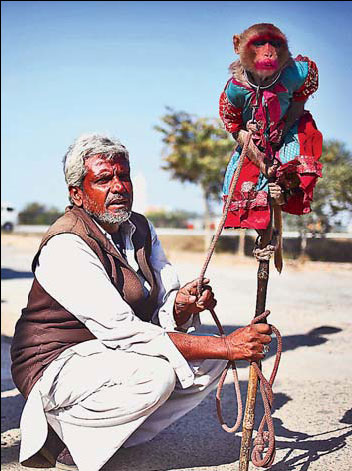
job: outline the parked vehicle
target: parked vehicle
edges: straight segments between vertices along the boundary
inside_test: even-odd
[[[6,232],[12,232],[17,224],[18,222],[18,213],[14,206],[9,203],[5,202],[1,202],[1,230],[5,231]]]

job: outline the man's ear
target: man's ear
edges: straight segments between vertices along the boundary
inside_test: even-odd
[[[240,54],[240,35],[235,35],[234,34],[233,39],[234,50],[236,54]]]
[[[80,188],[76,186],[72,186],[70,187],[69,188],[69,192],[71,199],[76,206],[81,207],[83,206],[83,194],[81,188]]]

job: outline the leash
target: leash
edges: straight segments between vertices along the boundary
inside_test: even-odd
[[[259,426],[251,457],[254,465],[261,467],[270,467],[275,457],[275,434],[271,412],[274,395],[272,390],[272,386],[276,376],[280,360],[282,348],[282,341],[280,333],[274,326],[270,325],[272,330],[277,338],[277,348],[274,366],[268,382],[262,372],[260,366],[260,362],[251,362],[250,364],[254,369],[260,381],[260,389],[264,406],[264,415]],[[242,422],[243,410],[239,380],[235,361],[228,361],[219,381],[216,394],[216,406],[218,418],[221,425],[224,430],[229,433],[234,433],[240,426]],[[222,216],[212,240],[199,276],[197,288],[199,296],[202,292],[203,280],[218,241],[224,227],[234,193],[245,158],[247,154],[248,148],[253,131],[253,122],[247,123],[248,134],[240,155],[237,167],[232,179]],[[221,405],[221,396],[224,383],[229,369],[232,369],[234,386],[237,402],[237,415],[235,423],[232,427],[228,426],[223,419]],[[265,260],[269,259],[275,248],[269,245],[262,249],[256,248],[256,258],[260,261],[261,257]],[[222,338],[223,338],[226,345],[226,336],[214,309],[209,309],[210,312]],[[266,320],[271,311],[266,310],[262,314],[258,315],[252,320],[251,325]],[[268,448],[263,459],[262,455],[266,444],[268,444]],[[264,432],[265,424],[268,430]]]
[[[251,137],[252,137],[252,131],[250,128],[239,159],[238,164],[232,179],[229,190],[226,202],[224,208],[222,217],[218,225],[217,231],[213,237],[209,248],[207,254],[205,261],[201,270],[198,282],[198,293],[201,294],[202,290],[202,285],[205,274],[215,249],[215,247],[223,230],[234,192],[247,152]],[[218,321],[215,322],[219,328]]]

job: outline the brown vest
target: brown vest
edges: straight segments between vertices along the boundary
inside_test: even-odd
[[[27,305],[17,323],[11,349],[13,379],[17,387],[26,398],[29,394],[31,389],[43,373],[44,369],[66,349],[81,342],[96,338],[80,321],[49,295],[34,278]],[[104,235],[83,209],[76,207],[69,207],[63,216],[54,223],[43,238],[38,251],[33,260],[32,268],[33,274],[42,248],[53,236],[65,233],[75,234],[82,238],[97,255],[108,274],[112,283],[137,316],[144,321],[150,321],[153,313],[157,307],[157,288],[153,271],[150,264],[151,242],[151,236],[149,226],[145,217],[137,213],[132,213],[130,220],[135,224],[136,230],[132,238],[140,271],[151,286],[149,296],[145,297],[142,284],[137,274],[115,247]]]

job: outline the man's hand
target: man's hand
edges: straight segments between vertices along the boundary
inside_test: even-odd
[[[271,327],[267,324],[262,323],[251,325],[238,329],[225,337],[211,336],[198,336],[176,332],[169,332],[168,334],[175,345],[185,358],[189,360],[209,359],[238,360],[256,361],[264,359],[263,346],[271,342],[270,334],[272,333]]]
[[[271,336],[272,331],[270,325],[263,323],[256,324],[253,324],[246,327],[237,329],[226,337],[225,341],[227,348],[228,356],[227,360],[240,360],[255,361],[262,360],[265,356],[263,352],[263,346],[271,342]]]
[[[277,205],[281,206],[281,205],[285,204],[284,192],[281,187],[275,183],[270,183],[268,184],[269,190],[269,192],[274,204]]]
[[[195,314],[205,310],[214,308],[217,302],[215,299],[211,288],[208,284],[210,280],[205,278],[203,281],[203,290],[201,295],[199,297],[197,288],[198,284],[198,278],[180,288],[175,298],[174,311],[174,317],[177,325],[179,326],[188,321],[192,314]]]

